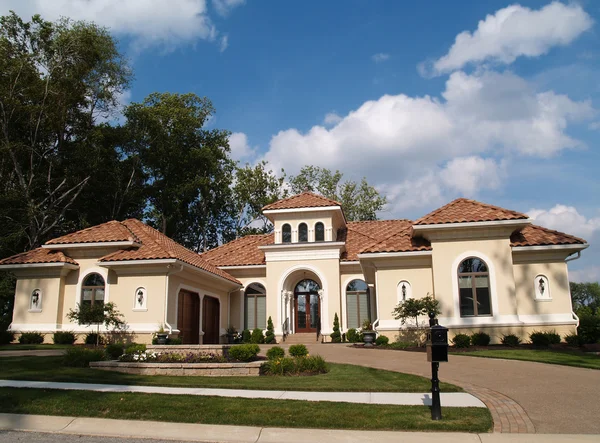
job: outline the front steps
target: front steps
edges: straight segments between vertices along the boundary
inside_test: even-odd
[[[285,341],[279,340],[280,344],[290,344],[288,345],[297,344],[312,344],[321,342],[321,336],[317,342],[316,333],[297,333],[295,334],[291,334],[286,337]]]

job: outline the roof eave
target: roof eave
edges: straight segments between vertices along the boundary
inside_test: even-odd
[[[46,244],[42,245],[42,248],[52,250],[72,249],[79,248],[77,249],[88,248],[95,248],[118,247],[139,247],[142,245],[140,243],[133,241],[108,241],[104,242],[89,242],[67,243],[58,243]]]
[[[414,232],[423,232],[435,230],[450,229],[462,229],[467,228],[471,229],[481,227],[491,227],[496,226],[509,227],[513,227],[516,229],[524,227],[532,223],[531,219],[526,219],[497,220],[493,221],[467,222],[446,223],[426,224],[414,224],[413,227]]]
[[[588,242],[583,244],[574,244],[552,245],[546,245],[524,246],[511,246],[513,252],[519,252],[542,251],[558,251],[562,250],[566,251],[570,250],[575,251],[581,251],[589,247]]]
[[[50,263],[37,263],[15,264],[0,264],[0,270],[12,270],[23,269],[46,268],[61,268],[74,270],[79,268],[79,266],[71,263],[63,262],[54,262]]]

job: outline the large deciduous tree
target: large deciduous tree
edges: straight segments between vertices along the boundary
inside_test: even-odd
[[[338,201],[342,206],[347,219],[351,221],[377,220],[377,211],[381,211],[387,202],[386,197],[381,194],[363,178],[360,183],[350,180],[342,181],[344,175],[337,169],[334,173],[330,169],[313,166],[304,166],[298,175],[289,177],[289,182],[292,193],[298,193],[306,191],[316,192],[328,198]]]

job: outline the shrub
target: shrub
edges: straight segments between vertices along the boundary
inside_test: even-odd
[[[103,349],[91,349],[75,347],[73,348],[69,348],[63,359],[63,365],[71,367],[89,367],[89,362],[100,361],[105,358],[105,354]]]
[[[501,337],[501,343],[506,346],[512,347],[516,347],[517,346],[521,343],[521,339],[519,337],[514,334],[506,334]]]
[[[569,334],[564,337],[566,343],[570,346],[576,347],[581,345],[581,337],[576,334]]]
[[[14,339],[14,333],[10,331],[0,331],[0,345],[3,345],[11,343]]]
[[[339,325],[339,319],[337,313],[335,313],[333,325],[333,332],[330,336],[332,340],[333,343],[340,343],[341,341],[341,337]]]
[[[325,373],[328,372],[328,367],[324,359],[319,356],[306,356],[297,358],[285,357],[279,359],[269,360],[261,365],[261,373],[268,375],[288,375],[311,374]]]
[[[260,350],[259,346],[256,344],[242,344],[240,345],[235,345],[229,348],[229,357],[239,361],[246,362],[254,360],[258,354]]]
[[[546,347],[552,344],[556,344],[560,343],[560,335],[555,332],[543,332],[535,331],[530,334],[530,339],[531,343],[535,346]]]
[[[412,347],[417,347],[418,343],[414,341],[397,341],[388,345],[390,348],[395,349],[404,349]]]
[[[261,365],[261,373],[268,375],[284,375],[294,373],[295,369],[295,359],[290,357],[281,358],[269,360]]]
[[[171,338],[168,338],[167,340],[167,344],[174,345],[181,345],[182,343],[182,337],[175,337]]]
[[[490,337],[487,333],[481,332],[477,332],[472,334],[471,339],[471,344],[474,346],[488,346],[490,342],[491,338]]]
[[[600,341],[600,316],[588,315],[582,315],[580,318],[580,323],[577,329],[578,334],[581,338],[582,344],[589,344],[596,343]]]
[[[125,349],[125,354],[130,354],[141,353],[145,352],[147,348],[145,344],[141,344],[131,343]]]
[[[471,342],[471,338],[469,335],[460,333],[454,336],[451,341],[453,341],[452,342],[456,348],[466,348],[470,346]]]
[[[271,316],[268,317],[267,326],[267,331],[265,337],[265,343],[270,344],[275,344],[276,342],[274,331],[274,328]]]
[[[250,343],[251,341],[251,331],[247,329],[246,329],[242,331],[242,339],[241,337],[242,343]]]
[[[85,344],[89,345],[104,344],[104,338],[100,335],[97,333],[88,333],[85,337]]]
[[[122,343],[113,343],[106,346],[105,350],[107,357],[109,357],[113,360],[117,360],[120,356],[124,354],[124,344]]]
[[[56,344],[62,344],[71,345],[75,343],[76,337],[74,333],[69,331],[58,331],[60,332],[55,332],[53,335],[53,342]]]
[[[314,356],[296,357],[296,373],[301,374],[313,374],[324,373],[328,372],[327,364],[324,359],[319,355]]]
[[[347,332],[347,337],[348,341],[352,343],[356,343],[362,341],[361,339],[360,341],[360,335],[355,328],[349,328]]]
[[[262,329],[258,328],[254,328],[251,335],[250,343],[257,344],[261,344],[265,342],[265,337],[264,337]]]
[[[276,346],[268,350],[266,354],[268,359],[271,360],[283,358],[285,356],[285,352],[283,348]]]
[[[378,336],[374,343],[379,346],[384,345],[388,345],[389,343],[389,339],[387,336],[382,335]]]
[[[308,351],[305,345],[301,344],[297,344],[295,345],[291,345],[288,351],[291,356],[296,357],[301,357],[306,356],[308,355]]]
[[[44,336],[42,333],[38,332],[26,332],[21,334],[18,341],[22,344],[42,344],[44,341]]]

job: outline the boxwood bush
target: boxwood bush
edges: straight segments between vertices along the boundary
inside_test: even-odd
[[[514,347],[518,346],[521,342],[521,340],[517,335],[513,334],[505,334],[507,335],[502,335],[501,339],[501,343],[506,346]]]
[[[245,343],[250,343],[251,341],[251,336],[252,334],[250,330],[246,329],[245,328],[242,332],[242,342]]]
[[[295,345],[291,345],[288,351],[291,356],[296,357],[301,357],[306,356],[308,355],[308,351],[305,345],[301,344],[297,344]]]
[[[389,344],[389,339],[387,336],[381,335],[376,338],[375,343],[376,345],[380,346]]]
[[[255,328],[252,332],[250,342],[254,344],[261,344],[265,342],[265,338],[263,332],[263,330],[259,328]]]
[[[470,346],[471,342],[471,338],[469,335],[460,333],[454,336],[451,341],[453,341],[452,342],[456,348],[466,348]]]
[[[74,333],[69,331],[58,331],[60,332],[55,332],[53,335],[53,342],[56,344],[62,344],[71,345],[75,343],[76,337]]]
[[[278,346],[276,346],[268,350],[266,354],[268,359],[271,360],[283,358],[285,356],[285,352],[284,349]]]
[[[546,347],[552,344],[559,344],[561,340],[560,335],[554,331],[550,332],[543,332],[535,331],[530,334],[530,339],[531,343],[535,346]]]
[[[240,361],[244,362],[248,362],[254,360],[258,354],[260,350],[259,346],[256,344],[241,344],[239,345],[235,345],[229,348],[228,354],[230,358]]]
[[[569,334],[564,337],[565,341],[569,346],[576,347],[580,346],[582,343],[581,337],[579,335],[575,334]]]
[[[89,363],[91,362],[104,360],[105,354],[103,349],[92,349],[84,348],[74,347],[68,349],[63,359],[63,365],[71,367],[89,367]]]
[[[491,338],[490,337],[487,333],[481,332],[477,332],[472,334],[471,339],[471,344],[474,346],[488,346],[490,342]]]
[[[355,343],[362,341],[360,339],[360,335],[355,328],[349,328],[346,334],[348,342]]]
[[[267,375],[311,375],[328,372],[328,368],[324,359],[319,356],[305,356],[301,357],[286,357],[279,359],[269,360],[261,365],[261,373]]]
[[[44,336],[42,333],[38,332],[25,332],[20,335],[18,342],[22,344],[42,344],[44,341]]]

